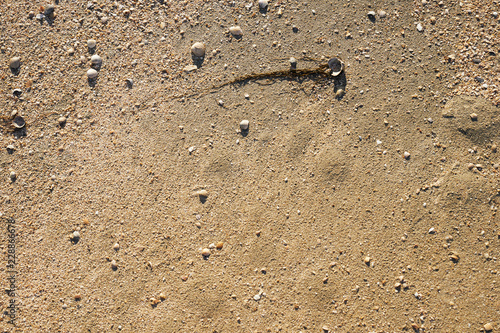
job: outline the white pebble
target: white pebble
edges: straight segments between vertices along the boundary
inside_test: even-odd
[[[409,159],[411,155],[410,154],[409,152],[405,151],[403,155],[403,156],[405,159]]]
[[[419,23],[417,25],[417,29],[420,33],[421,32],[424,30],[423,26]]]
[[[209,257],[211,253],[211,252],[209,248],[204,248],[201,253],[203,257]]]
[[[111,268],[114,270],[118,269],[117,268],[117,262],[114,260],[112,260],[111,263]]]
[[[20,63],[21,63],[20,57],[15,57],[11,58],[9,63],[9,67],[13,69],[18,69],[20,67]]]
[[[94,69],[93,70],[92,68],[87,71],[87,77],[90,79],[94,79],[98,76],[98,72]]]
[[[260,294],[256,294],[253,298],[255,301],[259,301],[261,299],[261,295]]]

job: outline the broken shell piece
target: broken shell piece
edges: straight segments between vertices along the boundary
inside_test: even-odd
[[[196,195],[202,198],[204,198],[208,197],[208,191],[203,189],[198,191],[197,190]]]
[[[20,116],[16,116],[13,121],[13,123],[12,123],[14,127],[19,129],[24,127],[25,126],[25,122],[24,118]]]
[[[329,68],[332,70],[332,76],[338,76],[344,69],[344,63],[338,58],[334,57],[329,60],[328,63]]]

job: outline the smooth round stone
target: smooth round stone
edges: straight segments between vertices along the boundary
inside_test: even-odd
[[[297,60],[293,57],[292,56],[289,60],[291,68],[294,69],[296,69],[297,65]]]
[[[403,155],[403,156],[405,159],[409,159],[411,155],[410,154],[409,152],[405,151]]]
[[[385,18],[387,15],[385,11],[384,10],[380,10],[378,13],[379,17],[381,18]]]
[[[221,250],[222,249],[224,244],[223,245],[223,241],[222,243],[221,241],[216,244],[216,249]]]
[[[93,70],[92,68],[87,71],[87,77],[90,79],[94,79],[98,76],[98,72],[94,69]]]
[[[268,0],[259,0],[258,3],[259,7],[261,10],[265,10],[268,6]]]
[[[240,123],[240,129],[244,131],[248,130],[249,126],[249,121],[247,120],[242,120]]]
[[[423,26],[419,23],[418,23],[416,28],[417,28],[418,31],[421,32],[424,30]]]
[[[64,125],[66,123],[67,119],[66,117],[62,116],[58,118],[58,122],[60,125]]]
[[[200,42],[197,42],[192,45],[191,50],[192,54],[197,57],[204,57],[206,49],[206,48],[204,44]]]
[[[208,197],[208,191],[204,189],[197,191],[196,194],[198,196],[204,198]]]
[[[20,63],[21,63],[20,57],[15,57],[11,58],[9,63],[9,67],[13,69],[18,69],[20,67]]]
[[[240,38],[238,37],[242,37],[243,33],[243,32],[240,26],[234,26],[229,28],[230,33],[235,37]]]
[[[485,331],[487,331],[488,332],[493,330],[493,325],[490,323],[486,323],[483,327]]]
[[[11,171],[9,177],[10,175],[10,179],[13,181],[15,181],[17,177],[17,175],[15,171]]]
[[[479,116],[475,113],[471,113],[473,114],[470,114],[470,117],[472,121],[477,121],[478,117]]]
[[[117,262],[114,260],[112,260],[111,263],[111,268],[114,270],[118,269],[117,268]]]
[[[95,65],[100,65],[102,63],[102,59],[99,55],[93,54],[95,55],[92,55],[91,59],[91,63]]]
[[[120,249],[120,245],[117,243],[116,242],[113,246],[113,248],[116,252],[117,251]]]
[[[90,39],[87,41],[87,45],[89,49],[94,49],[96,46],[96,41],[94,39]]]

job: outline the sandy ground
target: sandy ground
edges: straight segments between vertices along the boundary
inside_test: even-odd
[[[0,211],[2,215],[0,280],[6,292],[0,295],[0,332],[463,332],[500,331],[499,262],[500,253],[499,180],[500,108],[499,1],[272,1],[263,12],[255,1],[59,1],[41,22],[35,17],[48,9],[49,2],[3,1],[0,28]],[[315,68],[333,56],[343,58],[347,83],[344,96],[336,98],[333,80],[314,76],[239,81],[216,89],[208,89],[248,74],[288,70],[290,57],[296,57],[299,69]],[[190,48],[194,42],[204,42],[207,51],[199,69],[188,73],[183,68],[193,64]],[[86,80],[92,52],[103,58],[96,81]],[[240,26],[244,35],[238,40],[229,33],[230,26]],[[11,124],[17,115],[26,120],[25,128],[15,129]],[[238,124],[245,119],[249,121],[249,133],[242,133]],[[20,57],[20,68],[10,70],[11,58]],[[96,50],[88,50],[87,40],[96,40]],[[202,256],[202,249],[210,249],[210,256]]]

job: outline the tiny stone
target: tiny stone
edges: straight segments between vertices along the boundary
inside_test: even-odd
[[[96,41],[94,39],[90,39],[87,41],[87,45],[89,49],[94,49],[96,46]]]
[[[13,69],[17,69],[21,66],[20,65],[21,62],[19,57],[14,57],[10,59],[9,63],[9,67]]]
[[[238,38],[242,37],[243,33],[243,32],[240,26],[234,26],[229,28],[230,33],[235,37]]]
[[[253,298],[255,301],[259,301],[261,299],[261,295],[260,294],[256,294]]]
[[[223,242],[218,242],[216,245],[216,249],[221,250],[223,247]]]
[[[61,126],[65,124],[67,120],[66,117],[62,116],[58,118],[58,122],[60,126],[61,124]]]
[[[69,48],[67,51],[67,52],[69,55],[73,55],[75,52],[74,48]]]
[[[204,44],[200,42],[197,42],[192,45],[191,50],[192,54],[197,57],[204,57],[206,49],[206,48]]]
[[[211,250],[215,248],[216,247],[214,243],[212,243],[209,245],[209,249],[211,249]]]
[[[268,0],[259,0],[258,3],[259,7],[261,10],[265,10],[268,6]]]
[[[13,95],[17,97],[20,97],[22,94],[22,90],[20,89],[14,89],[13,91]]]
[[[420,33],[421,32],[424,30],[422,25],[419,23],[417,25],[417,29]]]
[[[15,171],[11,171],[10,173],[10,177],[11,181],[15,181],[17,177],[17,175]]]
[[[495,153],[496,153],[498,148],[496,144],[493,144],[491,147],[492,152]]]
[[[111,263],[111,268],[114,270],[118,269],[117,268],[117,262],[114,260],[112,260]]]
[[[243,131],[247,131],[249,127],[249,121],[247,120],[242,120],[240,123],[240,129]]]
[[[367,255],[364,259],[364,263],[368,265],[369,263],[370,265],[371,258],[368,256]]]
[[[134,83],[133,79],[129,78],[128,78],[126,79],[125,80],[125,81],[127,85],[127,86],[130,90],[133,86],[133,82]]]
[[[12,153],[15,149],[14,145],[10,144],[6,146],[6,148],[9,153]]]
[[[160,300],[164,301],[166,298],[166,296],[162,291],[159,295]]]
[[[325,326],[322,327],[322,330],[326,333],[330,332],[329,331],[329,327],[325,325]]]
[[[120,249],[120,245],[117,243],[116,242],[113,246],[113,248],[116,252],[117,251]]]
[[[244,94],[245,99],[249,99],[250,97],[251,96],[247,93]]]
[[[94,79],[98,76],[98,72],[94,69],[92,68],[87,71],[87,75],[88,79]]]
[[[55,6],[53,5],[49,5],[45,8],[44,15],[50,18],[53,18],[54,14]]]
[[[472,163],[469,163],[467,167],[468,167],[469,170],[471,170],[476,166]]]
[[[472,121],[477,121],[478,117],[479,116],[475,113],[471,113],[473,114],[470,114],[470,117]]]
[[[486,323],[483,327],[485,331],[492,331],[493,329],[493,325],[490,323]]]
[[[480,171],[484,168],[482,164],[476,164],[475,166],[478,171]]]
[[[433,16],[430,18],[431,25],[432,23],[434,25],[436,22],[436,18],[437,17]]]
[[[223,100],[218,100],[218,104],[221,106],[225,105],[224,104]]]
[[[295,70],[297,66],[297,60],[293,57],[292,56],[289,60],[291,68],[291,70]]]
[[[385,11],[384,10],[380,10],[378,13],[379,17],[381,18],[385,18],[387,15]]]
[[[102,59],[99,55],[95,54],[93,55],[92,55],[91,59],[91,63],[94,65],[100,65],[102,63]]]
[[[403,155],[404,158],[408,160],[410,157],[411,156],[409,152],[405,151]]]
[[[368,18],[371,20],[375,20],[376,13],[374,12],[376,11],[369,11],[367,14]]]
[[[211,252],[209,248],[204,248],[201,253],[203,257],[207,257],[210,256]]]
[[[74,299],[78,301],[81,300],[81,294],[75,294],[74,297]]]

